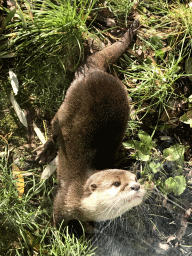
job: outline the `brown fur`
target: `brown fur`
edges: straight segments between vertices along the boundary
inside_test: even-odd
[[[52,121],[52,126],[53,138],[56,138],[59,146],[57,176],[58,174],[59,188],[54,203],[54,219],[56,224],[65,219],[65,223],[72,219],[78,219],[83,221],[92,220],[100,220],[105,219],[105,216],[97,217],[100,206],[106,201],[108,196],[113,202],[113,193],[115,193],[114,198],[121,200],[121,194],[136,194],[140,196],[139,203],[142,201],[144,193],[139,184],[135,179],[135,175],[122,170],[111,170],[114,166],[119,151],[121,147],[129,116],[129,105],[127,92],[123,84],[120,80],[106,72],[108,66],[116,61],[128,47],[134,36],[139,25],[138,20],[135,20],[131,27],[120,41],[91,56],[80,66],[75,75],[76,79],[72,83],[68,90],[64,101]],[[102,210],[110,212],[110,208],[114,210],[111,203]],[[119,211],[117,208],[110,218],[117,217]],[[98,198],[98,206],[92,207]],[[92,204],[92,197],[97,197]],[[91,206],[89,210],[89,198]]]

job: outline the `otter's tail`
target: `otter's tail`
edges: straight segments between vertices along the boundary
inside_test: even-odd
[[[105,71],[108,69],[109,65],[114,63],[128,48],[133,39],[136,34],[137,30],[139,26],[139,20],[135,19],[128,30],[123,37],[117,42],[111,45],[100,51],[95,54],[88,57],[85,63],[80,66],[76,73],[76,77],[80,75],[84,75],[84,76],[88,73],[90,69],[97,69]]]

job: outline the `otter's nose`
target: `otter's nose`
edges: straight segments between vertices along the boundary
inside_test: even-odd
[[[131,189],[135,191],[138,191],[140,188],[140,184],[136,183],[134,183],[131,185]]]

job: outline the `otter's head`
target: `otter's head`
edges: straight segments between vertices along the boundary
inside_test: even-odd
[[[113,219],[121,215],[130,209],[140,204],[143,200],[145,194],[145,190],[143,186],[137,181],[136,175],[128,171],[114,169],[112,170],[108,170],[100,171],[90,176],[85,185],[84,190],[84,195],[82,201],[82,210],[86,219],[88,220],[99,221]]]

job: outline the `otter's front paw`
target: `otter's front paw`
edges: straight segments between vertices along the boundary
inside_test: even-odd
[[[57,148],[54,141],[51,139],[50,139],[44,144],[43,149],[38,155],[36,159],[36,161],[42,164],[50,163],[57,155]]]

